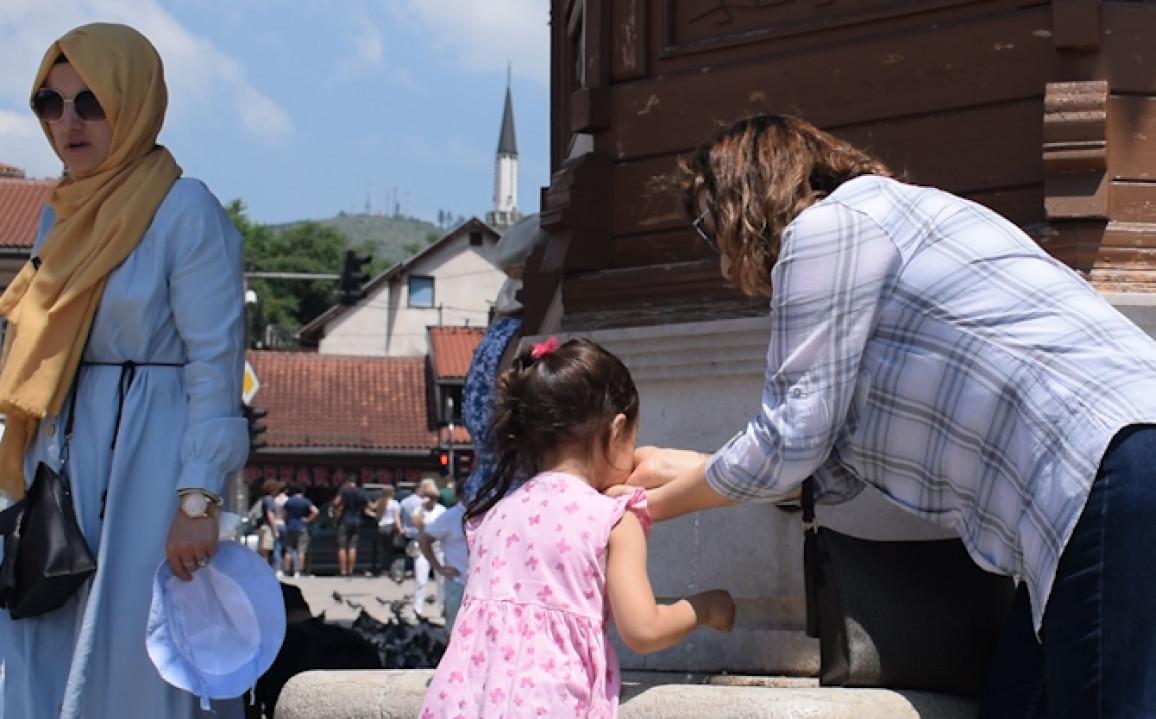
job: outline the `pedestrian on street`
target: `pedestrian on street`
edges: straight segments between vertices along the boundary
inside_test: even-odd
[[[259,501],[258,518],[258,553],[275,569],[279,569],[281,563],[277,558],[276,550],[278,546],[276,512],[276,496],[282,492],[283,484],[277,479],[267,479],[262,484],[262,496]]]
[[[285,503],[284,508],[286,533],[284,542],[285,548],[284,575],[298,578],[306,561],[306,553],[308,545],[308,528],[319,514],[318,508],[304,494],[303,490],[299,485],[290,490],[290,496]]]
[[[337,526],[337,556],[340,576],[350,577],[356,569],[358,542],[364,516],[368,513],[368,501],[362,489],[352,480],[346,480],[332,504]]]
[[[439,503],[439,489],[433,480],[423,481],[419,487],[419,492],[422,502],[412,516],[413,525],[415,532],[415,543],[419,540],[423,528],[432,523],[445,512],[446,508]],[[425,600],[433,565],[420,551],[415,559],[415,588],[413,602],[413,611],[416,617],[423,617]],[[443,586],[445,581],[443,574],[434,575],[435,597],[444,598]],[[438,549],[438,561],[443,560]]]
[[[438,516],[424,525],[419,536],[419,542],[423,557],[429,564],[436,577],[442,578],[443,612],[447,631],[451,630],[463,598],[468,566],[468,548],[464,525],[465,506],[464,501],[464,483],[458,483],[456,491],[456,502]]]
[[[393,485],[387,484],[382,489],[381,495],[377,501],[373,503],[373,513],[377,517],[378,527],[374,550],[374,563],[373,572],[379,575],[382,571],[389,572],[397,552],[398,538],[400,531],[400,504],[395,498],[396,490]]]

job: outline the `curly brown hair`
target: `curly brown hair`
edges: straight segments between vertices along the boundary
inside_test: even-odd
[[[779,254],[782,232],[803,210],[830,194],[843,182],[865,174],[893,176],[888,167],[878,159],[796,117],[770,114],[747,117],[716,133],[689,156],[680,159],[677,181],[688,218],[698,217],[702,208],[707,208],[727,276],[749,297],[771,295],[770,272]]]

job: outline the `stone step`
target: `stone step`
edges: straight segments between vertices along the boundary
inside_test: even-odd
[[[851,689],[819,687],[813,679],[711,675],[652,672],[624,672],[620,719],[841,719],[970,719],[978,713],[975,702],[957,697],[924,692],[877,689]],[[415,719],[433,670],[379,670],[371,671],[313,671],[297,675],[284,687],[276,711],[276,719]]]

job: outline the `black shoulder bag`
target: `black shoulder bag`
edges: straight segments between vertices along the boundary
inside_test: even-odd
[[[972,561],[961,540],[901,541],[873,541],[849,536],[815,524],[813,478],[803,483],[804,567],[808,635],[820,639],[820,683],[825,686],[880,687],[936,691],[975,697],[981,692],[997,637],[1002,628],[1015,591],[1011,578],[985,572]]]
[[[75,417],[77,387],[73,386],[61,455],[61,471],[57,472],[44,461],[38,464],[34,481],[23,499],[0,513],[0,536],[4,536],[4,556],[0,568],[0,608],[7,608],[13,620],[37,616],[60,608],[96,570],[96,561],[75,516],[70,485],[64,473]]]

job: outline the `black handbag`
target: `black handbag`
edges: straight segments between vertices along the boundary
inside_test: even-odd
[[[63,472],[72,433],[76,391],[74,386],[61,454],[61,473],[43,462],[38,464],[35,477],[24,498],[0,513],[0,535],[4,536],[4,556],[0,568],[0,608],[7,608],[13,620],[37,616],[60,608],[96,570],[96,561],[75,516],[70,484]]]
[[[903,541],[873,541],[849,536],[815,524],[813,478],[803,484],[804,564],[808,635],[820,639],[820,682],[822,686],[881,687],[935,691],[974,697],[981,692],[999,632],[1003,628],[1015,589],[1012,579],[983,571],[970,558],[961,540]]]

